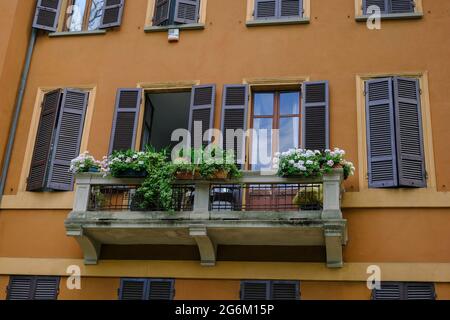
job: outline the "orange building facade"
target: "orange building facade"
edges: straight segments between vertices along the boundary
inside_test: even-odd
[[[21,281],[37,288],[40,280],[57,279],[55,298],[62,300],[89,299],[115,300],[124,297],[127,286],[140,285],[146,298],[151,297],[152,288],[170,286],[168,298],[177,300],[206,299],[240,300],[250,288],[266,288],[269,293],[258,298],[275,298],[277,284],[292,285],[295,299],[351,299],[366,300],[378,297],[376,291],[367,288],[367,280],[379,269],[382,286],[380,297],[391,284],[401,299],[418,294],[425,298],[450,299],[450,157],[448,146],[450,110],[446,93],[450,91],[450,47],[448,38],[450,3],[444,0],[415,0],[410,8],[397,0],[388,1],[389,8],[381,8],[380,29],[375,28],[366,11],[369,4],[362,0],[307,0],[299,1],[205,0],[167,1],[167,12],[161,9],[166,1],[136,0],[78,1],[80,15],[75,19],[69,7],[77,1],[61,0],[36,1],[14,0],[0,3],[1,26],[0,41],[1,164],[7,167],[0,207],[0,299],[13,298],[15,286]],[[255,218],[238,218],[218,220],[201,217],[184,219],[182,213],[173,221],[147,212],[137,214],[126,210],[109,214],[83,208],[83,187],[117,182],[98,182],[103,178],[91,176],[69,180],[67,189],[30,190],[30,171],[36,163],[36,146],[42,126],[43,109],[51,91],[68,89],[60,99],[66,101],[70,90],[85,93],[84,112],[78,127],[77,154],[87,150],[99,160],[110,152],[119,123],[117,119],[118,89],[136,90],[138,107],[131,124],[133,137],[130,147],[139,149],[146,139],[163,145],[166,140],[146,134],[146,102],[153,101],[156,118],[172,127],[171,118],[186,122],[198,87],[214,84],[210,128],[223,129],[227,84],[245,88],[246,112],[242,122],[249,127],[255,127],[259,95],[298,92],[303,107],[307,85],[321,82],[328,93],[326,131],[329,148],[341,147],[356,167],[355,175],[344,182],[324,179],[325,196],[323,212],[316,217],[297,216],[289,222],[272,221],[264,223]],[[20,80],[26,64],[28,42],[34,28],[36,36],[18,121],[14,124],[14,113],[20,93]],[[299,110],[300,126],[296,143],[300,147],[308,134],[306,114]],[[377,98],[376,83],[389,87],[389,97]],[[386,161],[396,168],[392,177],[382,169],[375,171]],[[9,162],[7,145],[12,126],[16,126]],[[396,111],[391,118],[388,113],[376,118],[381,105]],[[80,270],[81,289],[69,287]],[[379,136],[390,123],[390,143]],[[324,216],[327,205],[334,206],[337,216]],[[416,113],[401,114],[402,106],[412,106]],[[404,156],[403,149],[411,148],[416,157]],[[150,132],[165,132],[155,122]],[[414,91],[414,98],[401,96]]]

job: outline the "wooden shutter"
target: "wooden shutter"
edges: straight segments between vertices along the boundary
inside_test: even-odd
[[[372,293],[372,299],[375,300],[401,300],[402,298],[402,294],[403,290],[402,285],[401,283],[388,282],[385,282],[381,283],[381,289],[374,289]]]
[[[395,105],[394,109],[397,145],[397,157],[398,167],[399,185],[406,187],[426,187],[426,177],[421,114],[419,80],[408,78],[393,78],[394,88],[394,97]]]
[[[213,128],[214,113],[215,107],[215,101],[216,85],[203,85],[199,86],[194,86],[192,90],[191,99],[191,103],[189,121],[189,130],[191,133],[191,142],[194,146],[194,133],[195,135],[194,128],[195,128],[194,124],[200,122],[202,126],[202,145],[206,145],[208,143],[203,141],[203,137],[206,131]],[[210,137],[209,141],[212,139]]]
[[[228,144],[234,144],[234,148],[235,158],[238,164],[245,164],[245,134],[240,142],[236,136],[233,141],[227,141],[227,130],[237,130],[241,129],[245,132],[247,128],[248,100],[248,85],[225,85],[223,93],[221,128],[224,140],[223,139],[224,150],[228,150]]]
[[[89,93],[73,89],[65,89],[63,95],[53,147],[52,154],[52,158],[48,180],[48,188],[55,190],[65,191],[69,191],[73,189],[73,174],[69,172],[71,161],[79,155],[83,129]]]
[[[58,277],[35,277],[34,281],[34,285],[33,300],[56,300],[59,292],[59,288],[60,278]]]
[[[32,276],[11,276],[9,282],[7,289],[7,300],[31,300],[32,296],[33,284],[34,280]]]
[[[436,298],[435,288],[433,283],[405,283],[404,286],[404,298],[407,300],[435,300]]]
[[[121,279],[120,287],[119,292],[119,300],[146,300],[148,295],[148,283],[146,279]]]
[[[282,0],[279,2],[280,6],[279,13],[280,11],[280,17],[284,18],[293,17],[299,17],[303,16],[303,0]]]
[[[56,32],[57,28],[60,12],[62,0],[38,0],[33,23],[33,28]]]
[[[374,5],[379,7],[381,11],[381,13],[388,13],[389,9],[389,0],[363,0],[363,10],[364,14],[368,14],[368,9],[369,7]]]
[[[413,13],[415,10],[415,4],[414,0],[390,0],[390,12],[393,13]]]
[[[241,284],[241,300],[269,300],[270,298],[270,282],[268,281],[242,281]]]
[[[44,189],[46,181],[47,171],[50,159],[51,146],[54,133],[61,99],[62,92],[61,90],[57,90],[45,94],[41,108],[41,112],[39,124],[37,132],[31,165],[27,183],[27,191],[36,191]]]
[[[366,82],[366,109],[367,131],[368,165],[369,186],[373,188],[390,187],[398,186],[395,136],[394,111],[394,105],[392,91],[392,79],[388,78],[371,80]]]
[[[200,0],[176,0],[174,22],[185,24],[192,23],[197,23],[198,21]]]
[[[153,25],[157,26],[165,23],[169,20],[170,10],[170,0],[156,0],[155,3],[154,15],[153,20]]]
[[[120,26],[121,24],[123,13],[125,0],[105,0],[105,1],[102,13],[101,23],[99,27],[101,29],[113,27]]]
[[[151,300],[173,300],[174,298],[174,280],[161,279],[150,279],[149,282],[149,290],[148,299]]]
[[[279,6],[280,0],[255,0],[255,9],[254,13],[255,19],[273,19],[277,17],[278,16]]]
[[[114,151],[133,149],[135,147],[136,135],[138,123],[141,101],[142,89],[119,89],[117,93],[115,112],[110,144],[110,154]]]
[[[329,148],[329,86],[328,81],[319,81],[317,82],[306,82],[303,84],[302,101],[302,144],[303,148],[314,150],[323,150]]]
[[[300,295],[299,282],[297,281],[272,281],[271,284],[271,300],[298,300],[300,299]]]

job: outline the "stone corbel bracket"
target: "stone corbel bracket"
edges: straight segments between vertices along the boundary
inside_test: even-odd
[[[94,265],[98,264],[98,260],[100,255],[101,249],[101,244],[97,241],[91,237],[86,234],[81,226],[66,226],[66,232],[67,236],[70,236],[75,238],[81,248],[84,255],[84,261],[86,265]]]
[[[343,267],[343,247],[347,242],[347,238],[346,221],[328,222],[324,224],[324,234],[326,250],[327,266],[331,268],[339,268]]]
[[[189,235],[194,238],[198,246],[201,258],[201,265],[210,267],[215,266],[216,262],[216,258],[217,246],[208,235],[207,228],[203,225],[197,226],[189,226]]]

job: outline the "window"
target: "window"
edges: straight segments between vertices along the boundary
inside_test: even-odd
[[[303,0],[255,0],[254,11],[254,17],[256,20],[263,19],[271,19],[294,18],[303,17]]]
[[[365,83],[368,165],[369,188],[407,187],[425,188],[427,183],[424,154],[420,94],[419,79],[394,77],[369,80]]]
[[[168,279],[121,279],[121,282],[119,292],[119,300],[173,300],[175,295],[174,280]]]
[[[374,289],[372,293],[372,300],[436,300],[435,288],[433,283],[409,283],[387,282],[381,282],[381,289]]]
[[[363,0],[363,10],[364,14],[368,14],[372,13],[368,10],[370,6],[378,6],[383,14],[389,14],[410,13],[414,13],[416,4],[414,0]]]
[[[241,300],[300,300],[300,283],[297,281],[242,281],[241,284],[241,293],[240,291]]]
[[[155,0],[154,14],[153,19],[153,26],[165,26],[172,25],[193,24],[198,23],[199,19],[200,11],[200,0]]]
[[[59,287],[60,277],[27,276],[11,276],[9,282],[7,289],[7,300],[56,300],[59,292]]]
[[[73,32],[92,31],[112,27],[120,26],[122,17],[125,0],[69,0],[66,6],[62,7],[63,0],[38,0],[36,11],[35,19],[33,23],[34,28],[50,31],[62,31]],[[58,25],[60,15],[63,25]]]
[[[58,89],[45,94],[41,107],[40,118],[34,148],[31,165],[27,181],[27,191],[71,191],[73,188],[73,175],[69,172],[71,160],[78,156],[80,152],[80,147],[86,112],[90,93],[76,89]]]
[[[314,150],[323,150],[329,148],[329,90],[327,81],[320,81],[316,82],[306,82],[299,86],[303,90],[269,91],[253,91],[253,103],[251,113],[251,124],[253,131],[251,152],[252,170],[266,169],[271,166],[271,156],[277,152],[284,152],[290,149],[301,147]],[[272,130],[279,130],[278,137],[272,135]],[[263,144],[267,140],[267,145]]]

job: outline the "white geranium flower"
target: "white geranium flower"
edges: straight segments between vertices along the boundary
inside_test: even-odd
[[[333,167],[335,163],[334,162],[333,160],[329,160],[327,163],[328,166]]]

